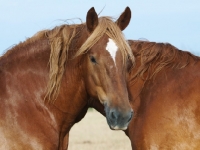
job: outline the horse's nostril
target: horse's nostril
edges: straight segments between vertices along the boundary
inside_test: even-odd
[[[128,121],[129,123],[131,121],[132,117],[133,116],[131,116]]]
[[[113,119],[117,119],[117,117],[114,111],[112,111],[111,114],[111,118]]]
[[[130,118],[129,117],[128,122],[130,122],[133,116],[133,113],[135,112],[131,111]]]

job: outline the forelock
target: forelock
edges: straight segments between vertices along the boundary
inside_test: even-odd
[[[122,32],[115,22],[113,20],[111,17],[102,17],[100,18],[99,19],[99,23],[95,30],[93,32],[88,38],[85,42],[77,52],[75,56],[76,57],[82,54],[87,53],[87,52],[104,34],[108,35],[112,40],[114,40],[117,45],[121,51],[123,56],[123,62],[125,62],[127,56],[129,56],[134,63],[135,59],[133,55],[132,51],[130,47],[125,39],[125,38]]]

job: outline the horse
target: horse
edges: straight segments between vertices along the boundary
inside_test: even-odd
[[[200,119],[199,115],[200,109],[200,57],[194,55],[186,51],[182,51],[168,43],[160,43],[140,41],[128,41],[136,58],[136,65],[130,74],[128,87],[130,103],[136,114],[130,123],[129,128],[126,132],[131,140],[133,150],[143,149],[157,150],[159,149],[164,150],[170,149],[177,150],[186,150],[191,149],[196,150],[200,149]]]
[[[125,133],[129,137],[132,146],[132,150],[181,150],[186,150],[190,149],[195,150],[200,150],[200,74],[200,57],[194,55],[186,51],[179,50],[179,49],[168,43],[160,43],[144,41],[137,41],[129,40],[128,42],[132,50],[135,57],[135,64],[133,65],[128,73],[128,84],[127,82],[130,104],[135,113]],[[102,104],[95,100],[91,99],[89,105],[89,106],[94,108],[105,116],[106,115]]]
[[[130,8],[128,6],[115,23],[111,17],[99,17],[93,7],[87,12],[86,19],[86,23],[70,25],[66,24],[50,29],[39,31],[32,37],[8,50],[4,55],[0,57],[0,149],[13,150],[35,149],[40,150],[44,149],[53,150],[57,149],[60,150],[67,149],[67,145],[68,133],[71,127],[76,121],[77,117],[87,104],[88,99],[92,98],[96,99],[105,106],[107,122],[111,129],[116,130],[125,130],[127,127],[133,115],[133,111],[129,103],[127,87],[126,83],[127,61],[130,60],[134,63],[134,56],[122,32],[128,26],[131,16]]]

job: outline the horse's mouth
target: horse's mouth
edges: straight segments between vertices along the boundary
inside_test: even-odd
[[[113,130],[125,130],[129,127],[125,126],[127,127],[122,127],[109,125],[110,129]]]
[[[129,122],[125,125],[122,127],[121,127],[118,125],[112,125],[111,121],[108,119],[107,118],[107,122],[111,130],[126,130],[128,127]]]

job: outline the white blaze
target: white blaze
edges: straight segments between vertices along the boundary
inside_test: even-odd
[[[113,59],[113,60],[116,65],[115,61],[116,53],[118,49],[118,48],[116,44],[113,40],[109,38],[109,41],[108,41],[106,49],[110,54]]]

